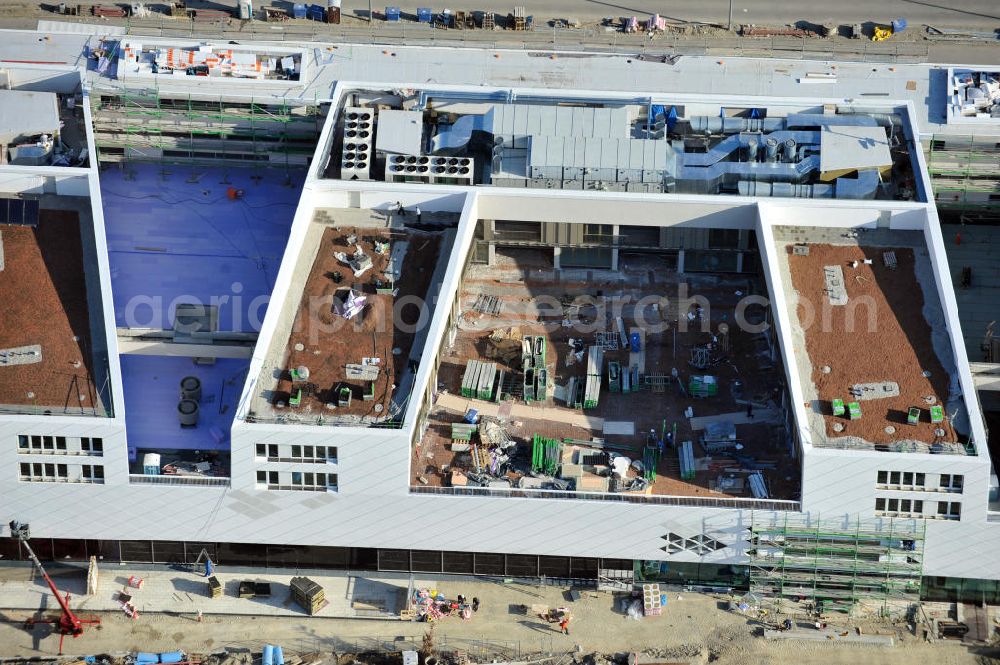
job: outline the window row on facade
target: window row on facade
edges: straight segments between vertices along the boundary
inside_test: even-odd
[[[337,459],[337,448],[333,446],[321,446],[290,444],[255,444],[255,456],[258,461],[280,462],[317,463],[335,463]]]
[[[83,464],[79,465],[60,463],[21,462],[19,466],[19,480],[27,482],[59,482],[104,483],[104,467],[100,465]]]
[[[258,470],[256,476],[256,483],[258,488],[272,490],[326,491],[337,491],[337,473],[320,473],[293,471],[289,472],[269,471]]]
[[[877,515],[892,517],[907,517],[925,519],[943,519],[958,520],[961,516],[961,503],[956,501],[929,501],[878,497],[875,501],[875,511]]]
[[[18,453],[23,454],[81,455],[103,456],[103,439],[95,437],[71,437],[48,435],[31,435],[23,434],[18,436]]]
[[[928,474],[920,472],[906,472],[881,470],[877,472],[876,487],[882,489],[917,491],[930,491],[962,493],[964,485],[964,476],[959,474]],[[937,476],[937,484],[932,483],[935,475]]]

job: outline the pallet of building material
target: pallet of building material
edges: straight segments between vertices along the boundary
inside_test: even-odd
[[[576,387],[576,391],[573,404],[575,408],[583,408],[584,399],[586,387],[586,377],[581,380],[577,380]]]
[[[227,21],[232,18],[232,13],[228,11],[211,9],[189,9],[188,11],[194,21],[198,22],[221,21]]]
[[[478,390],[478,380],[480,372],[480,361],[474,360],[469,360],[466,365],[466,369],[463,375],[463,379],[461,387],[461,395],[464,397],[476,397]]]
[[[630,377],[630,392],[639,392],[641,386],[640,381],[640,371],[638,366],[633,366],[629,369]]]
[[[748,481],[752,495],[758,499],[765,499],[769,498],[769,494],[764,477],[762,472],[756,471],[748,476]]]
[[[705,424],[704,431],[702,437],[703,441],[709,442],[730,441],[735,442],[737,438],[736,426],[731,420],[716,420]]]
[[[688,392],[692,397],[699,398],[704,398],[716,396],[718,391],[718,384],[714,376],[710,375],[692,375],[689,381],[688,388]]]
[[[678,454],[680,469],[680,475],[683,480],[693,480],[695,477],[696,469],[693,448],[693,443],[690,441],[683,441],[678,449]]]
[[[631,373],[628,367],[623,367],[625,368],[620,368],[621,384],[621,393],[627,393],[632,392],[631,379]]]
[[[540,367],[546,365],[546,338],[540,335],[534,337],[533,350],[533,361],[536,367]]]
[[[485,30],[495,30],[496,28],[495,14],[491,11],[487,11],[483,13],[482,22],[482,28]]]
[[[610,392],[615,393],[621,392],[621,369],[619,363],[611,360],[608,365],[608,388]]]
[[[513,13],[508,16],[508,27],[516,31],[523,31],[527,29],[527,17],[525,8],[522,6],[515,6]]]
[[[945,416],[943,407],[940,405],[930,406],[930,417],[932,423],[936,424],[944,422]]]
[[[327,604],[324,591],[320,585],[306,577],[293,577],[290,582],[290,587],[293,599],[304,609],[311,615],[316,614]]]
[[[621,347],[626,349],[629,345],[629,342],[622,317],[616,317],[615,321],[616,329],[618,335],[620,340]]]
[[[599,402],[599,397],[601,382],[601,377],[589,375],[586,378],[582,409],[592,409],[597,407]]]
[[[506,364],[514,366],[522,354],[523,338],[520,329],[516,327],[508,327],[494,330],[487,339],[487,357],[501,361]]]
[[[485,314],[495,315],[499,315],[501,307],[501,302],[498,296],[494,296],[483,294],[479,294],[473,307],[474,311]]]
[[[662,607],[662,596],[659,584],[655,583],[647,583],[642,585],[643,606],[644,610],[653,609],[657,609]]]
[[[451,440],[459,442],[469,442],[472,436],[479,428],[475,425],[464,423],[451,423]]]
[[[534,347],[534,336],[526,335],[522,341],[522,349],[521,353],[522,359],[522,369],[526,370],[530,368],[534,367],[534,355],[533,351]]]
[[[492,399],[492,394],[496,373],[496,363],[482,363],[480,374],[476,390],[476,395],[479,399],[488,400]]]
[[[548,379],[547,370],[545,367],[541,367],[535,371],[535,397],[536,401],[546,401],[548,397]]]
[[[587,367],[587,375],[600,377],[602,372],[603,364],[603,349],[597,346],[592,346],[588,348]]]
[[[113,5],[95,5],[91,7],[91,15],[104,18],[118,18],[127,16],[124,8]]]
[[[561,461],[561,454],[562,446],[561,442],[555,439],[551,439],[535,434],[532,440],[532,471],[535,473],[543,473],[549,475],[555,475]]]
[[[578,381],[577,377],[571,377],[568,382],[563,396],[566,406],[570,408],[577,408],[576,403],[577,387]]]
[[[493,389],[493,401],[497,403],[501,402],[501,397],[503,393],[505,375],[505,371],[497,369],[497,375]]]
[[[898,264],[896,255],[894,251],[884,251],[883,254],[883,260],[885,267],[891,269],[889,270],[894,270]]]
[[[522,392],[522,396],[525,402],[530,402],[536,400],[536,386],[535,369],[529,368],[523,372]]]
[[[738,441],[734,440],[707,440],[702,436],[700,443],[707,454],[712,455],[723,452],[736,449],[740,445]]]
[[[375,365],[358,364],[354,363],[348,363],[345,368],[347,378],[352,381],[377,381],[379,374],[379,367]]]

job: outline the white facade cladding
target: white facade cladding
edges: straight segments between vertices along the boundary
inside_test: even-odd
[[[30,523],[34,536],[69,539],[199,541],[467,551],[735,564],[747,564],[747,529],[753,519],[781,519],[786,511],[814,519],[852,521],[882,517],[901,501],[928,503],[923,575],[1000,580],[1000,514],[988,502],[992,466],[962,336],[934,203],[884,201],[814,201],[743,196],[559,190],[328,180],[321,175],[330,157],[338,114],[330,112],[302,191],[229,436],[230,474],[223,482],[154,482],[130,473],[124,417],[128,399],[122,387],[97,163],[75,177],[85,178],[92,207],[104,310],[90,315],[103,317],[107,334],[113,415],[107,418],[0,413],[0,518]],[[688,497],[661,497],[624,501],[612,496],[567,497],[466,495],[411,486],[414,441],[422,434],[422,412],[437,391],[434,358],[449,331],[449,318],[479,220],[499,218],[544,223],[640,225],[673,229],[733,229],[756,232],[782,350],[794,420],[795,455],[801,467],[801,500],[784,502]],[[774,242],[774,227],[792,225],[830,229],[881,228],[920,231],[926,242],[977,454],[945,455],[831,449],[814,446],[799,368],[789,358],[796,343]],[[316,211],[346,209],[390,210],[397,204],[429,214],[445,212],[459,216],[451,257],[440,283],[432,285],[435,308],[412,389],[399,428],[333,426],[293,420],[259,422],[249,413],[267,357],[286,342],[309,262],[307,241]],[[769,104],[768,97],[732,99],[675,95],[676,103],[717,113],[721,104]],[[703,535],[726,546],[707,552],[669,548],[668,533],[688,539]],[[34,436],[69,438],[66,453],[32,448]],[[336,110],[360,83],[341,83],[329,100]],[[918,189],[929,190],[922,156],[916,151]],[[21,475],[21,464],[43,464],[40,480]],[[295,489],[287,479],[292,474],[311,474],[312,482]],[[798,110],[819,108],[836,100],[798,100]],[[57,175],[0,169],[0,178]],[[46,464],[72,466],[61,483],[58,466],[49,482]],[[84,476],[84,466],[103,466],[101,479]],[[82,439],[101,439],[101,451],[83,449]],[[883,103],[888,108],[914,109],[904,101]],[[455,86],[451,92],[481,93],[479,88]],[[630,95],[602,94],[602,99],[634,100]],[[930,502],[949,504],[942,514]],[[572,90],[573,98],[586,97],[587,91]]]

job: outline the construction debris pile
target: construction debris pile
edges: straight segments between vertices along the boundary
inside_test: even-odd
[[[291,51],[271,54],[203,45],[192,48],[177,48],[162,46],[152,46],[124,39],[114,55],[118,56],[118,76],[135,75],[179,75],[221,78],[298,80],[301,73],[301,53]]]
[[[466,620],[471,619],[473,613],[478,611],[480,602],[478,598],[467,599],[464,595],[460,594],[454,599],[449,599],[437,589],[420,588],[413,591],[409,601],[409,605],[404,611],[403,616],[420,621],[433,622],[449,617],[456,616]]]
[[[981,72],[967,71],[954,73],[950,82],[949,111],[949,118],[953,117],[1000,120],[1000,72]]]

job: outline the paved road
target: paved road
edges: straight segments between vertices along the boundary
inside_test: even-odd
[[[803,20],[817,23],[842,24],[885,22],[903,16],[915,29],[927,23],[939,27],[970,27],[984,31],[1000,29],[1000,1],[992,0],[840,0],[833,2],[779,0],[732,0],[734,23],[781,25]],[[688,0],[668,2],[653,0],[510,0],[488,3],[478,0],[461,2],[447,3],[452,10],[479,10],[491,7],[500,14],[507,14],[515,4],[525,6],[527,13],[537,17],[574,17],[584,21],[607,16],[632,16],[643,17],[659,12],[669,20],[706,22],[726,25],[728,18],[730,0]],[[419,0],[389,0],[412,14],[418,5],[441,9],[443,4]],[[367,12],[369,4],[366,0],[343,0],[344,12]],[[386,0],[372,0],[373,10],[382,12]]]

